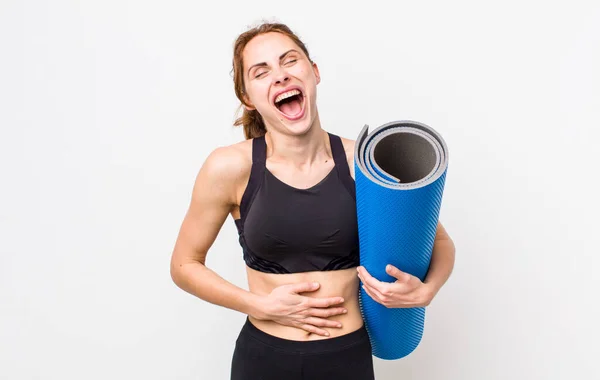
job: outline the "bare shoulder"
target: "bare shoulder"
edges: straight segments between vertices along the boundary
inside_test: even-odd
[[[252,163],[251,160],[251,147],[250,140],[246,140],[241,142],[235,143],[230,145],[220,146],[212,150],[207,157],[203,165],[203,169],[220,175],[229,178],[233,178],[240,174],[246,168],[250,168]]]
[[[219,195],[231,203],[235,203],[239,187],[243,185],[248,178],[250,173],[252,164],[251,151],[251,140],[246,140],[240,142],[215,148],[209,153],[199,171],[196,182],[196,190],[200,191],[199,186],[206,190],[207,186],[214,195]]]
[[[347,160],[352,177],[354,178],[354,158],[355,140],[343,137],[340,136],[341,139],[343,144],[347,159]]]
[[[228,214],[235,209],[238,189],[243,178],[250,172],[251,162],[251,153],[249,143],[244,141],[233,145],[217,147],[210,152],[201,166],[197,173],[188,210],[181,225],[173,253],[171,268],[173,278],[181,284],[186,284],[182,278],[185,274],[180,271],[185,263],[198,262],[204,264],[207,253],[219,232]]]

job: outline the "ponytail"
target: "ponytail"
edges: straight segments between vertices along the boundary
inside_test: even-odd
[[[236,126],[243,125],[244,134],[246,139],[250,139],[262,136],[266,134],[266,128],[263,120],[261,115],[256,109],[252,110],[247,110],[244,106],[242,116],[237,119],[234,124]]]

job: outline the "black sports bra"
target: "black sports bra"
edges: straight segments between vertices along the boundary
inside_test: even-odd
[[[330,142],[335,165],[325,178],[315,185],[307,189],[298,189],[283,182],[273,175],[266,167],[266,144],[264,136],[254,138],[252,142],[252,167],[249,181],[240,203],[240,218],[235,220],[244,259],[249,267],[262,272],[277,273],[292,273],[314,271],[327,271],[351,268],[359,265],[359,255],[358,232],[355,197],[355,183],[350,173],[341,139],[337,136],[329,133]]]

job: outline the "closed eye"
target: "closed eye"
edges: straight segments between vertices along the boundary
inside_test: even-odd
[[[296,58],[292,59],[291,59],[285,62],[284,65],[289,65],[297,62],[299,60]],[[260,72],[253,77],[256,79],[260,78],[263,76],[267,73],[267,71],[264,71]]]

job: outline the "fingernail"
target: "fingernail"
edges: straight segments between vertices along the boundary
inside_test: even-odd
[[[344,302],[344,298],[342,298],[341,297],[340,302]]]
[[[340,324],[338,324],[337,327],[340,328],[343,326]]]
[[[347,310],[345,309],[344,308],[343,313],[347,313]]]
[[[331,335],[327,332],[324,334],[327,336]]]

